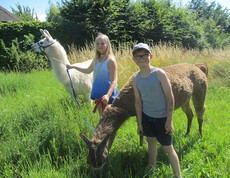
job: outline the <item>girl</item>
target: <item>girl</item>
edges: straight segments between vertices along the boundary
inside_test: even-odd
[[[103,115],[102,114],[103,109],[102,105],[106,106],[107,104],[111,104],[118,92],[117,89],[117,67],[115,57],[112,51],[112,49],[110,41],[107,35],[100,33],[99,34],[96,38],[95,43],[95,56],[88,68],[84,68],[73,65],[67,65],[66,67],[70,69],[72,68],[88,74],[94,71],[94,79],[91,94],[91,98],[92,100],[96,100],[101,99],[101,101],[99,105],[98,106],[99,116]]]

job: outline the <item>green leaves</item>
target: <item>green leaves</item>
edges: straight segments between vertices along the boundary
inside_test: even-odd
[[[26,72],[30,72],[34,69],[40,70],[46,68],[48,68],[49,64],[48,60],[45,57],[35,53],[31,51],[30,50],[31,45],[34,44],[34,36],[32,34],[26,35],[25,35],[23,40],[19,41],[18,38],[13,39],[10,46],[8,47],[7,48],[3,40],[1,40],[1,44],[2,52],[0,55],[0,59],[4,59],[0,61],[0,66],[2,69],[5,68],[13,70]]]
[[[17,16],[19,18],[24,21],[31,21],[38,20],[37,14],[34,11],[34,9],[31,10],[28,6],[22,6],[19,4],[15,5],[17,6],[17,9],[13,9],[12,7],[12,10],[13,14]]]

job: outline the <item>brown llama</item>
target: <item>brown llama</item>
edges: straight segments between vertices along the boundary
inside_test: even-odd
[[[82,133],[79,134],[87,144],[89,149],[88,162],[91,165],[95,168],[101,167],[105,162],[108,156],[108,153],[111,146],[115,137],[115,135],[120,126],[130,117],[136,115],[135,110],[135,99],[132,84],[133,75],[129,80],[123,87],[113,102],[105,111],[96,127],[95,132],[90,140]],[[193,117],[194,115],[190,105],[190,100],[192,96],[192,98],[194,107],[197,115],[200,135],[202,135],[202,129],[203,117],[205,110],[205,106],[204,106],[206,94],[208,86],[207,81],[208,68],[206,63],[192,64],[183,63],[165,67],[163,69],[166,73],[171,83],[174,96],[175,100],[175,110],[181,107],[187,116],[188,121],[187,128],[187,134],[189,134]]]

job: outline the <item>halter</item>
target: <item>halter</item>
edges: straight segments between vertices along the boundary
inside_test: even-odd
[[[40,43],[38,41],[37,44],[38,45],[42,55],[45,55],[45,48],[46,48],[54,44],[55,42],[52,43],[45,46],[40,45]]]
[[[95,171],[101,171],[99,170],[103,169],[104,165],[105,167],[106,161],[99,167],[92,167],[92,170]],[[109,152],[107,148],[105,148],[105,150],[109,155]]]
[[[95,171],[99,171],[100,170],[105,166],[106,162],[104,162],[101,166],[96,168],[94,167],[92,167],[92,170]]]

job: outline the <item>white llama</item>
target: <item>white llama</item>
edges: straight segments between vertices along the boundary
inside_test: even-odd
[[[32,50],[35,51],[40,52],[48,56],[49,60],[51,61],[52,69],[53,69],[57,79],[60,82],[64,85],[65,90],[68,91],[73,97],[73,92],[71,87],[70,80],[67,73],[66,68],[66,64],[70,64],[69,60],[68,60],[66,52],[59,42],[52,38],[52,37],[47,30],[44,30],[40,29],[40,31],[45,38],[41,40],[33,45],[32,46]],[[69,73],[72,81],[73,87],[76,93],[76,95],[82,94],[85,96],[85,100],[90,103],[90,94],[92,87],[93,78],[93,74],[85,74],[78,71],[74,69],[69,69]],[[75,65],[85,67],[89,66],[92,60],[89,60],[84,62],[73,64]]]

